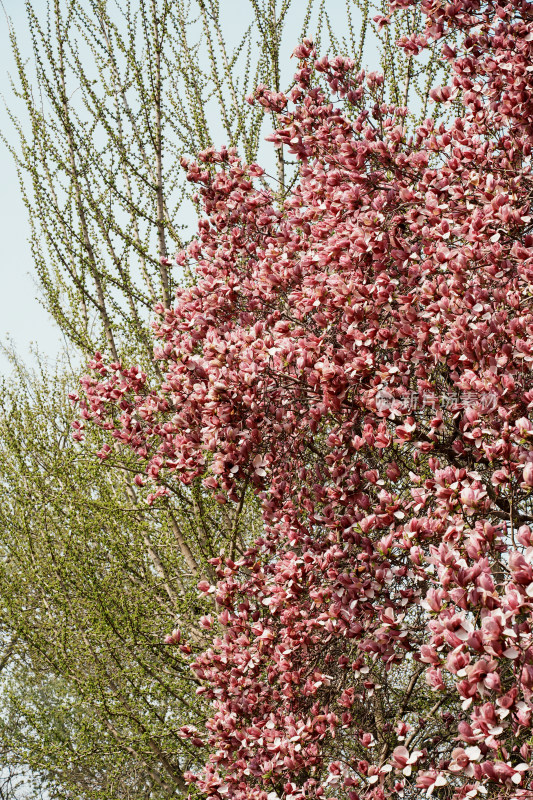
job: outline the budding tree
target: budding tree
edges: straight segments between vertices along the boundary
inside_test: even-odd
[[[171,262],[172,254],[190,238],[185,222],[191,217],[190,187],[179,159],[221,141],[238,147],[248,161],[256,160],[275,113],[267,104],[248,105],[243,98],[260,82],[278,91],[290,83],[292,69],[287,45],[312,32],[323,49],[352,56],[361,64],[380,51],[388,98],[401,104],[414,94],[421,110],[441,62],[437,49],[424,64],[416,64],[390,43],[401,34],[420,29],[422,16],[418,6],[375,33],[366,0],[307,0],[303,3],[286,0],[144,0],[124,5],[111,0],[60,0],[40,5],[26,0],[29,47],[22,31],[12,29],[15,97],[8,101],[18,136],[4,134],[18,167],[30,223],[33,263],[43,302],[68,342],[70,358],[102,348],[127,360],[140,358],[148,375],[157,375],[148,323],[155,302],[169,303],[179,282],[197,280]],[[224,552],[235,559],[262,529],[250,488],[240,504],[217,505],[198,479],[187,487],[172,485],[173,495],[147,507],[131,455],[118,446],[102,466],[93,454],[111,440],[94,430],[83,445],[64,441],[72,416],[63,401],[72,375],[25,375],[18,364],[18,375],[0,390],[0,448],[2,467],[0,514],[0,614],[9,682],[3,681],[3,703],[11,724],[0,725],[0,743],[5,761],[43,777],[48,795],[165,797],[183,788],[182,774],[196,754],[194,746],[174,734],[183,723],[202,722],[202,707],[188,702],[192,678],[179,651],[164,646],[160,635],[180,618],[184,638],[208,641],[209,632],[197,626],[206,601],[190,598],[199,579],[215,577],[206,559]],[[277,149],[262,183],[279,203],[299,166],[284,147]],[[61,707],[61,726],[50,723],[51,708]]]
[[[282,204],[261,184],[262,168],[239,160],[234,150],[206,150],[185,166],[206,211],[196,239],[178,255],[178,263],[196,271],[196,285],[178,290],[174,308],[159,307],[155,335],[164,379],[150,382],[144,370],[94,356],[81,401],[82,416],[109,431],[143,460],[158,497],[200,476],[221,504],[240,503],[248,486],[261,502],[265,532],[242,557],[213,559],[219,582],[202,581],[198,588],[215,602],[202,624],[215,633],[211,649],[190,656],[202,696],[211,701],[212,715],[203,731],[184,726],[181,735],[210,750],[208,761],[187,776],[211,800],[322,797],[383,800],[391,797],[530,798],[533,673],[533,508],[533,378],[533,247],[531,189],[533,11],[527,3],[460,2],[445,6],[429,1],[420,4],[428,19],[425,33],[404,37],[399,44],[415,57],[436,41],[453,70],[451,85],[431,92],[437,103],[461,103],[462,114],[448,124],[426,120],[409,134],[405,107],[384,102],[381,76],[363,73],[347,58],[318,58],[308,39],[295,51],[301,62],[289,95],[260,86],[252,98],[277,114],[278,128],[270,140],[298,160],[299,177]],[[176,634],[170,637],[186,654],[195,648]]]
[[[169,303],[178,284],[189,278],[169,258],[189,237],[186,221],[195,215],[180,158],[220,141],[240,147],[248,161],[257,158],[264,131],[271,130],[272,110],[244,102],[245,95],[261,81],[279,90],[291,79],[286,41],[313,31],[326,47],[353,54],[362,62],[374,42],[366,1],[348,0],[292,2],[288,0],[144,0],[123,4],[110,0],[58,0],[40,5],[26,0],[28,45],[21,30],[10,29],[14,60],[14,95],[8,101],[16,131],[4,134],[17,165],[30,223],[33,264],[44,304],[64,334],[72,363],[99,347],[125,358],[141,357],[149,374],[157,374],[148,322],[154,303]],[[200,577],[213,575],[207,559],[224,551],[235,557],[262,526],[250,491],[240,506],[218,506],[198,481],[147,507],[131,455],[117,447],[102,466],[95,454],[107,438],[94,431],[82,447],[67,438],[72,413],[64,401],[73,373],[62,364],[57,374],[28,375],[18,363],[15,376],[0,387],[0,595],[2,695],[6,724],[0,724],[2,762],[42,778],[47,796],[166,797],[183,789],[183,776],[195,747],[174,734],[182,723],[202,720],[202,707],[188,702],[192,680],[179,652],[163,645],[161,633],[181,618],[184,635],[199,642],[207,635],[198,625],[203,603],[191,595]],[[409,60],[386,47],[395,32],[384,27],[379,40],[390,93],[404,92],[408,73],[410,91],[418,91],[423,105],[438,59],[419,72],[409,70]],[[295,168],[281,148],[271,163],[272,178],[262,178],[281,196]],[[419,26],[420,12],[414,8],[408,26]],[[50,708],[59,708],[60,725],[52,722]]]

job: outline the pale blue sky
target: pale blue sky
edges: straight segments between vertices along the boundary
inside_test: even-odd
[[[0,341],[5,341],[7,333],[11,336],[22,357],[28,357],[31,341],[35,342],[43,352],[54,358],[61,346],[61,335],[37,300],[38,290],[31,276],[32,266],[31,254],[28,242],[29,230],[26,211],[20,194],[16,169],[4,144],[0,142],[0,164],[1,168],[0,199],[1,282],[0,303]],[[0,51],[3,55],[0,71],[0,92],[7,102],[12,102],[8,73],[12,66],[7,20],[0,8]],[[3,0],[3,5],[23,40],[26,27],[24,4],[21,0]],[[5,135],[12,134],[10,121],[3,104],[0,108],[0,128]],[[7,364],[5,357],[0,353],[0,372],[5,372]]]
[[[25,359],[29,358],[31,342],[35,343],[43,354],[53,359],[62,349],[62,335],[38,301],[39,289],[32,275],[32,259],[28,242],[29,230],[26,211],[20,195],[16,170],[11,158],[4,144],[0,141],[0,162],[2,179],[0,183],[0,239],[2,243],[0,309],[0,343],[10,337],[20,355]],[[8,74],[13,67],[8,32],[8,23],[0,6],[0,39],[1,51],[4,55],[0,69],[0,93],[12,107],[14,102],[11,92]],[[23,50],[26,42],[28,55],[31,51],[23,0],[1,0],[5,12],[11,19]],[[221,0],[222,11],[227,3],[229,13],[226,19],[230,36],[233,28],[240,27],[241,17],[236,11],[241,0]],[[0,128],[6,136],[16,138],[3,103],[0,107]],[[328,7],[334,17],[336,7],[340,10],[345,0],[328,0]],[[0,374],[10,370],[4,355],[0,352]],[[46,7],[46,0],[34,0],[33,5],[37,11]],[[295,30],[293,35],[298,36],[300,32]],[[24,119],[24,108],[20,116]]]

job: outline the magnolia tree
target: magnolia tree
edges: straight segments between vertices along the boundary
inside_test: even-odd
[[[219,583],[198,585],[213,604],[203,626],[214,631],[211,649],[199,653],[175,631],[166,641],[185,652],[213,713],[203,731],[184,726],[181,732],[198,746],[198,769],[188,777],[195,790],[213,800],[268,800],[331,797],[363,800],[393,798],[531,798],[533,794],[533,528],[533,377],[533,248],[530,157],[533,132],[533,6],[520,0],[502,4],[461,0],[446,6],[426,0],[427,32],[398,43],[415,56],[437,46],[452,67],[451,85],[433,91],[434,100],[461,109],[449,125],[428,120],[409,134],[406,108],[383,104],[381,76],[357,72],[349,59],[317,57],[309,40],[294,51],[301,62],[288,97],[260,86],[252,99],[278,114],[279,126],[270,141],[289,150],[300,165],[298,179],[280,204],[262,187],[260,166],[243,163],[232,150],[207,150],[186,167],[206,210],[196,239],[176,260],[196,270],[196,285],[178,290],[175,308],[157,307],[156,350],[165,378],[151,385],[142,369],[95,357],[84,386],[77,437],[88,420],[103,427],[134,450],[146,467],[135,480],[155,482],[152,498],[201,475],[220,503],[239,503],[250,488],[261,501],[265,534],[247,551],[214,561]]]

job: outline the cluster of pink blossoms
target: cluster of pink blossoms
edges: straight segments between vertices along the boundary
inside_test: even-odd
[[[299,179],[281,203],[260,184],[261,167],[242,163],[233,151],[207,151],[185,166],[205,206],[197,237],[176,259],[196,270],[197,284],[178,292],[174,309],[158,308],[156,356],[163,362],[164,381],[150,386],[143,371],[94,357],[81,401],[81,417],[105,428],[139,455],[161,495],[173,479],[188,483],[197,478],[223,502],[235,502],[251,487],[263,503],[264,535],[237,561],[215,560],[219,583],[198,588],[216,599],[212,648],[190,658],[213,712],[203,733],[188,728],[182,733],[208,748],[208,761],[188,777],[208,800],[299,800],[330,797],[363,800],[394,798],[533,798],[533,682],[533,226],[530,158],[533,126],[533,5],[519,0],[507,2],[423,2],[429,20],[426,34],[400,43],[414,55],[437,39],[453,68],[452,84],[433,91],[434,100],[462,102],[462,114],[448,125],[427,120],[409,135],[405,110],[382,103],[380,76],[356,73],[350,59],[317,57],[309,40],[296,48],[300,66],[288,98],[259,86],[256,99],[278,113],[279,127],[270,139],[300,162]],[[413,407],[410,398],[430,392],[436,400]],[[457,48],[446,42],[449,33],[458,34]]]

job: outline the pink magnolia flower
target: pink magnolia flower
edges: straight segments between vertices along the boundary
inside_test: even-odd
[[[155,484],[146,501],[153,504],[181,483],[180,493],[202,491],[215,527],[223,519],[237,562],[221,553],[212,559],[213,581],[199,580],[198,590],[215,610],[221,627],[204,653],[176,636],[183,660],[191,664],[208,717],[204,731],[184,731],[195,747],[206,746],[187,779],[209,800],[279,800],[335,795],[340,800],[389,800],[401,793],[506,800],[533,792],[527,766],[533,704],[533,543],[528,512],[533,481],[533,326],[529,298],[533,297],[533,249],[530,160],[533,142],[533,16],[521,0],[491,5],[423,0],[426,28],[398,42],[412,58],[431,45],[450,63],[450,85],[432,89],[435,103],[454,103],[453,120],[429,118],[411,128],[407,110],[384,101],[384,75],[357,71],[353,59],[317,55],[307,39],[294,52],[300,63],[289,95],[259,85],[251,98],[279,121],[269,141],[298,167],[285,195],[265,187],[261,168],[241,161],[234,149],[208,149],[182,164],[204,210],[197,234],[176,259],[195,279],[178,290],[173,308],[156,307],[154,337],[162,378],[96,354],[82,383],[73,435],[80,441],[89,424],[136,455],[142,480]],[[261,514],[261,535],[252,542],[244,502],[252,496]],[[199,642],[215,627],[208,614],[200,621]],[[395,0],[395,9],[410,8],[415,0]]]

